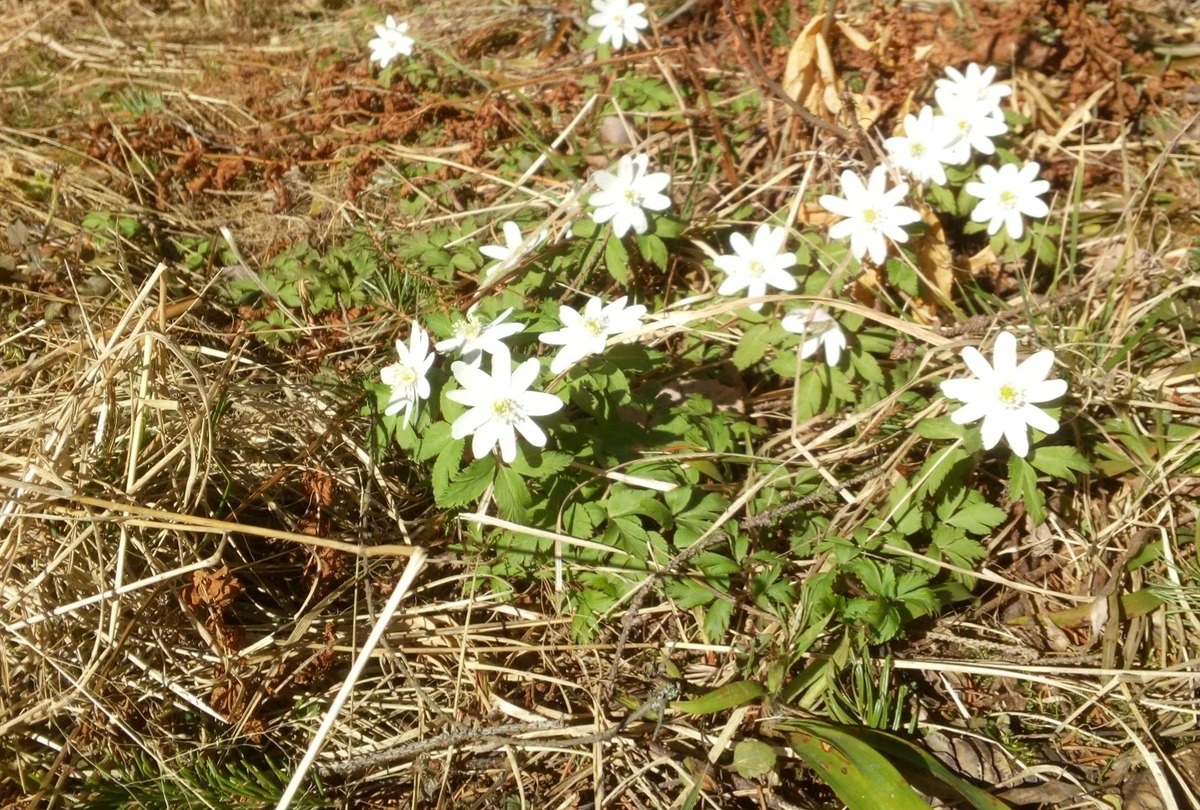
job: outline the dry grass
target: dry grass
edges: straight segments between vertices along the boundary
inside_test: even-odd
[[[574,81],[586,60],[560,47],[579,9],[535,18],[514,6],[412,15],[429,46],[464,55],[539,53],[488,67],[493,92],[408,106],[377,88],[360,47],[370,10],[357,4],[221,2],[9,3],[0,55],[0,220],[8,227],[0,277],[6,333],[0,340],[0,740],[0,800],[17,807],[222,806],[230,785],[266,786],[267,805],[297,773],[305,778],[294,807],[818,807],[830,797],[793,762],[773,780],[744,780],[727,766],[731,742],[760,733],[757,706],[703,718],[663,710],[669,671],[699,691],[742,677],[743,656],[757,635],[786,632],[748,609],[721,644],[704,644],[696,616],[665,601],[634,604],[640,623],[627,641],[619,605],[595,643],[575,643],[554,583],[501,582],[458,550],[489,514],[446,515],[433,508],[416,464],[374,444],[360,384],[407,321],[402,296],[365,314],[299,321],[296,344],[274,347],[249,333],[253,313],[231,312],[218,294],[230,271],[216,256],[189,267],[183,240],[231,232],[251,273],[295,241],[329,246],[357,226],[415,231],[531,206],[560,228],[579,201],[536,169],[507,173],[469,129],[485,114],[517,144],[527,129],[571,152],[596,141],[598,124]],[[981,727],[1005,745],[995,776],[954,754],[961,769],[1028,802],[1103,808],[1103,796],[1157,787],[1165,807],[1200,807],[1186,744],[1196,739],[1200,646],[1196,443],[1175,440],[1197,424],[1196,122],[1175,105],[1141,113],[1167,124],[1096,142],[1078,119],[1051,116],[1060,75],[1018,72],[1018,109],[1031,117],[1025,143],[1080,170],[1103,167],[1109,179],[1084,190],[1080,219],[1064,218],[1062,283],[1010,315],[1070,355],[1080,434],[1108,436],[1130,461],[1055,492],[1051,520],[1032,530],[1018,511],[990,541],[982,604],[942,618],[893,651],[896,671],[919,691],[928,724],[959,740]],[[674,187],[697,224],[723,223],[745,204],[818,227],[820,213],[801,200],[856,152],[811,132],[770,95],[760,111],[741,107],[755,75],[693,29],[722,20],[714,10],[683,12],[695,49],[668,46],[626,57],[674,89],[683,127],[666,114],[628,117],[650,154],[685,155],[700,170]],[[911,451],[872,441],[897,399],[850,415],[779,431],[759,452],[784,463],[805,458],[841,489],[832,519],[857,526],[889,490],[887,477],[838,482],[829,470],[896,467]],[[945,354],[975,337],[895,318],[865,305],[831,300]],[[93,212],[116,212],[139,222],[138,234],[102,239],[83,222]],[[657,341],[734,307],[718,304],[657,323],[644,337]],[[1155,582],[1163,604],[1142,613],[1119,597]],[[776,391],[748,404],[767,421],[789,411]],[[998,268],[997,296],[1013,299],[1018,270]],[[1079,604],[1093,606],[1082,623],[1060,627],[1054,617]],[[461,183],[459,205],[434,199],[435,183]],[[681,93],[704,77],[708,102],[692,108]],[[465,306],[473,293],[443,286],[446,308]],[[446,132],[444,143],[420,142],[424,127]],[[739,121],[744,141],[713,137]],[[424,161],[430,176],[414,179],[402,170]],[[1162,15],[1176,34],[1196,22]],[[1071,208],[1071,183],[1055,210]],[[698,273],[675,283],[708,286]],[[599,146],[583,162],[606,162]]]

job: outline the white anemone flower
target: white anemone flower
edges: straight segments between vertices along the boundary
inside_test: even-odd
[[[798,350],[801,359],[809,359],[823,346],[827,365],[836,366],[847,343],[846,336],[839,323],[824,309],[815,308],[797,308],[784,315],[781,324],[785,330],[801,335],[802,341]]]
[[[1055,359],[1054,351],[1041,350],[1017,365],[1017,338],[1005,330],[995,339],[993,361],[990,365],[975,347],[966,347],[962,353],[963,360],[976,379],[946,380],[939,385],[945,396],[965,404],[951,415],[952,422],[960,425],[982,419],[981,432],[984,449],[991,449],[1004,437],[1012,451],[1020,457],[1025,457],[1029,451],[1028,426],[1050,435],[1058,430],[1058,422],[1036,405],[1060,398],[1067,391],[1067,381],[1060,379],[1046,380]]]
[[[606,305],[599,298],[591,297],[580,312],[566,305],[561,307],[559,316],[564,328],[541,335],[540,340],[545,343],[562,347],[551,362],[550,369],[553,374],[560,374],[585,357],[603,352],[609,336],[631,331],[639,326],[647,311],[644,305],[626,306],[628,296],[623,296]]]
[[[381,68],[385,68],[399,56],[411,56],[415,40],[407,35],[408,23],[397,23],[393,15],[388,15],[384,25],[374,25],[377,36],[369,41],[368,45],[371,50],[370,62],[379,62]]]
[[[403,425],[406,429],[411,420],[416,414],[420,400],[429,398],[430,386],[426,376],[436,356],[430,351],[430,339],[422,327],[414,321],[408,347],[400,339],[394,343],[400,361],[385,367],[380,372],[382,382],[391,389],[384,413],[391,416],[404,411]]]
[[[1019,168],[1014,164],[1004,164],[998,170],[989,165],[980,166],[977,181],[965,183],[965,191],[980,200],[971,212],[971,219],[976,222],[988,222],[987,234],[995,234],[1003,224],[1012,239],[1019,239],[1024,231],[1023,215],[1036,218],[1046,217],[1050,209],[1040,196],[1050,189],[1049,181],[1037,179],[1041,167],[1035,162],[1030,162]]]
[[[886,139],[884,145],[893,164],[922,182],[933,182],[943,186],[947,182],[944,166],[954,162],[953,146],[959,139],[959,133],[951,121],[944,116],[935,114],[931,107],[923,106],[916,116],[909,114],[904,118],[904,135]]]
[[[887,174],[883,166],[875,166],[865,186],[858,174],[848,169],[841,174],[841,183],[845,197],[841,198],[831,195],[823,195],[819,201],[825,209],[846,218],[830,227],[829,236],[835,239],[850,237],[851,252],[860,262],[867,253],[876,265],[882,265],[886,258],[888,249],[885,239],[903,243],[907,241],[909,235],[901,228],[920,219],[918,212],[900,203],[908,192],[908,185],[902,182],[890,190],[886,189]]]
[[[537,231],[526,240],[523,235],[518,224],[512,221],[503,222],[502,228],[505,244],[501,245],[487,245],[480,248],[480,252],[488,258],[495,259],[495,263],[486,268],[485,277],[491,276],[517,262],[521,256],[537,247],[545,238],[545,232]]]
[[[631,4],[626,0],[592,0],[592,6],[595,11],[587,20],[589,26],[601,29],[598,42],[602,43],[611,42],[613,50],[621,50],[626,42],[634,46],[640,41],[640,31],[648,27],[649,23],[645,16],[646,5],[640,2]]]
[[[995,66],[990,66],[983,70],[978,63],[969,63],[966,68],[965,74],[952,67],[945,68],[946,78],[938,79],[935,83],[935,98],[942,110],[950,110],[965,101],[970,104],[978,105],[993,117],[1003,120],[1001,101],[1012,93],[1010,86],[994,83],[997,70]]]
[[[538,447],[545,447],[547,436],[533,418],[554,413],[563,408],[563,401],[554,395],[528,390],[540,371],[540,364],[536,358],[527,359],[514,370],[509,352],[501,346],[501,350],[491,354],[491,375],[460,360],[454,363],[450,369],[461,387],[446,394],[449,399],[467,406],[468,410],[451,424],[451,436],[456,439],[472,436],[472,453],[475,458],[482,458],[498,444],[503,462],[510,463],[516,459],[516,436],[518,432],[528,442]]]
[[[966,98],[955,99],[952,107],[941,107],[943,113],[960,137],[949,146],[947,153],[947,162],[951,165],[961,165],[969,160],[973,151],[985,155],[992,155],[996,151],[992,139],[1007,133],[1007,126],[1002,119],[993,116],[993,108]]]
[[[503,344],[504,339],[523,331],[524,326],[517,323],[502,323],[513,312],[512,307],[506,310],[486,325],[474,311],[473,306],[464,319],[456,321],[453,326],[454,337],[438,342],[435,347],[440,352],[459,351],[463,361],[472,366],[478,367],[484,353],[493,354],[502,351],[507,354],[507,347]]]
[[[797,263],[795,253],[781,253],[788,231],[782,227],[776,228],[764,223],[759,225],[754,234],[752,243],[739,233],[731,234],[730,243],[734,254],[715,257],[714,264],[728,275],[717,289],[719,295],[731,295],[745,289],[748,297],[765,296],[768,287],[786,291],[796,290],[797,282],[788,269]],[[761,302],[749,305],[752,310],[759,311],[763,306]]]
[[[611,220],[615,235],[619,238],[624,236],[631,228],[639,234],[646,233],[649,225],[644,209],[663,211],[670,207],[671,199],[662,193],[670,183],[670,175],[664,172],[647,173],[649,158],[645,155],[630,156],[624,154],[618,161],[616,174],[603,170],[596,171],[594,178],[600,191],[591,195],[587,203],[596,209],[592,214],[593,221],[602,224]]]

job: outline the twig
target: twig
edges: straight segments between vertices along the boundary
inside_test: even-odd
[[[655,584],[663,578],[677,572],[687,561],[709,548],[730,539],[724,531],[715,531],[712,535],[695,543],[675,556],[663,567],[653,572],[638,587],[631,598],[623,619],[621,631],[613,650],[612,659],[602,700],[607,703],[611,698],[624,649],[641,608]]]
[[[540,721],[480,727],[470,727],[451,729],[428,739],[417,740],[395,748],[318,767],[318,771],[323,775],[350,776],[400,763],[429,752],[454,748],[464,748],[481,753],[509,746],[546,745],[588,746],[615,738],[633,723],[650,713],[662,713],[670,701],[679,695],[679,687],[674,681],[667,681],[658,687],[646,701],[609,728],[579,737],[564,737],[527,739],[515,736],[540,731],[566,729],[565,720]]]

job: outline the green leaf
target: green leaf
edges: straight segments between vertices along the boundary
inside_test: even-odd
[[[1023,458],[1014,454],[1010,456],[1008,468],[1009,476],[1009,496],[1014,500],[1022,501],[1025,505],[1028,515],[1035,525],[1039,525],[1044,522],[1047,516],[1045,505],[1045,497],[1038,487],[1037,474],[1033,466]]]
[[[961,528],[972,534],[985,535],[993,528],[1003,522],[1007,515],[1005,510],[980,500],[975,502],[969,497],[966,506],[944,521],[949,525]]]
[[[567,533],[573,537],[582,538],[591,537],[604,520],[605,514],[603,507],[599,504],[594,502],[574,502],[567,505],[563,512],[563,524]]]
[[[771,344],[768,340],[768,334],[771,330],[770,325],[765,323],[752,326],[746,329],[733,354],[732,360],[737,370],[744,370],[765,357]]]
[[[744,740],[735,745],[733,755],[733,769],[744,778],[757,778],[773,771],[776,764],[777,756],[773,747],[759,740]]]
[[[1086,473],[1091,471],[1091,464],[1079,453],[1076,448],[1063,445],[1052,445],[1050,446],[1040,446],[1034,449],[1029,461],[1036,469],[1053,477],[1071,482],[1075,480],[1075,472]]]
[[[490,454],[473,462],[453,479],[448,486],[440,490],[435,488],[434,495],[437,505],[444,508],[452,508],[466,505],[481,496],[492,482],[496,466],[496,458]]]
[[[433,467],[431,478],[433,491],[437,500],[437,493],[445,491],[449,487],[451,479],[459,472],[462,459],[465,440],[460,439],[452,441],[444,446],[439,453]]]
[[[897,769],[911,784],[927,794],[937,796],[949,804],[957,804],[959,799],[964,799],[977,810],[1010,810],[1008,805],[959,776],[935,757],[914,743],[891,734],[869,728],[855,728],[851,733],[889,759]]]
[[[424,461],[442,453],[452,441],[450,422],[440,421],[427,428],[419,438],[414,456],[417,461]]]
[[[952,440],[962,438],[965,432],[965,427],[954,423],[948,416],[931,419],[925,419],[919,422],[916,427],[916,433],[923,438],[934,440]]]
[[[667,247],[662,238],[654,233],[648,233],[637,235],[636,240],[639,251],[643,258],[665,272],[669,258],[669,253]]]
[[[793,749],[851,810],[929,810],[929,806],[891,763],[861,738],[829,723],[806,719],[788,721],[788,741]]]
[[[724,599],[717,599],[706,609],[702,627],[703,635],[708,644],[718,644],[723,640],[729,628],[733,612],[734,602]]]
[[[627,285],[629,278],[628,268],[629,258],[628,252],[621,239],[611,232],[605,245],[605,261],[608,272],[620,285]]]
[[[937,493],[957,465],[968,459],[967,453],[960,446],[950,446],[928,458],[918,473],[912,479],[920,484],[916,498],[921,498],[927,495]]]
[[[672,518],[670,511],[658,498],[658,493],[653,491],[614,483],[608,498],[603,501],[610,518],[615,518],[632,515],[642,515],[650,518],[661,526],[670,525]]]
[[[665,587],[666,595],[674,602],[676,607],[685,610],[709,604],[716,598],[712,590],[701,583],[688,578],[669,581]]]
[[[860,378],[869,383],[882,386],[885,382],[885,378],[878,362],[874,356],[865,352],[853,352],[849,355],[851,365]]]
[[[766,692],[759,683],[751,681],[735,681],[714,689],[695,699],[676,701],[671,704],[672,709],[680,712],[703,715],[716,713],[740,706],[762,697]]]
[[[502,517],[511,521],[525,521],[532,497],[522,476],[507,466],[501,466],[498,471],[495,480],[494,497]]]
[[[895,258],[887,259],[885,267],[889,281],[896,287],[909,295],[914,297],[918,295],[920,290],[920,279],[915,269],[905,262]]]
[[[536,480],[543,480],[560,472],[568,467],[574,458],[571,454],[558,451],[544,451],[537,453],[527,450],[519,455],[509,467],[515,472],[523,476]]]
[[[987,551],[979,542],[967,537],[963,529],[942,523],[934,527],[932,534],[932,545],[929,552],[935,559],[940,557],[957,566],[971,570],[975,563],[987,556]]]

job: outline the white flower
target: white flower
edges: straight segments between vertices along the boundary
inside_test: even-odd
[[[594,222],[601,224],[612,220],[615,235],[620,239],[631,227],[640,235],[648,230],[648,222],[643,209],[658,211],[666,210],[671,204],[670,198],[662,193],[670,182],[670,175],[663,172],[647,174],[649,158],[644,154],[633,157],[624,154],[618,161],[616,175],[602,169],[595,173],[595,182],[601,190],[590,197],[587,203],[596,208],[592,216]]]
[[[539,336],[542,342],[563,347],[556,355],[550,365],[551,372],[558,375],[587,356],[603,352],[609,336],[631,331],[640,325],[642,317],[646,314],[646,307],[642,305],[626,306],[627,297],[623,296],[606,305],[596,296],[589,299],[581,313],[568,306],[560,306],[560,320],[565,328]]]
[[[407,22],[398,24],[393,16],[389,15],[386,20],[384,25],[374,25],[377,36],[369,41],[368,45],[371,49],[370,62],[378,61],[381,68],[385,68],[400,55],[407,56],[412,55],[414,40],[406,34],[409,27]]]
[[[952,107],[941,107],[943,115],[949,120],[959,137],[948,149],[946,161],[952,165],[959,165],[965,163],[970,159],[972,151],[989,156],[995,153],[995,147],[991,140],[1006,133],[1007,127],[1003,120],[993,115],[993,109],[979,102],[966,98],[955,99]]]
[[[753,244],[740,233],[734,233],[730,238],[730,244],[735,254],[718,256],[713,263],[728,275],[717,290],[719,295],[731,295],[745,289],[750,297],[765,295],[768,287],[789,291],[796,289],[797,281],[787,270],[796,263],[795,253],[780,253],[788,233],[784,227],[775,228],[765,223],[759,225],[754,234]],[[749,306],[754,311],[761,310],[763,303],[756,303]]]
[[[540,372],[540,364],[536,358],[528,359],[513,371],[509,352],[503,346],[492,355],[490,375],[459,360],[450,367],[461,388],[447,393],[449,399],[468,406],[468,410],[451,424],[451,436],[457,440],[472,434],[472,454],[477,458],[484,456],[498,443],[503,461],[510,464],[516,457],[516,432],[534,445],[543,448],[547,436],[531,417],[550,415],[561,409],[564,403],[556,396],[527,390]]]
[[[1061,397],[1067,389],[1067,381],[1060,379],[1046,380],[1056,356],[1049,350],[1038,351],[1017,366],[1016,337],[1005,330],[996,337],[992,365],[973,347],[964,348],[962,357],[968,368],[978,379],[947,380],[940,384],[944,396],[966,403],[950,416],[955,424],[965,424],[982,418],[981,433],[985,449],[992,449],[1003,435],[1013,452],[1022,458],[1028,453],[1029,445],[1026,427],[1030,426],[1050,435],[1058,430],[1057,421],[1035,405]]]
[[[640,37],[639,29],[646,29],[649,24],[644,15],[647,6],[641,2],[632,4],[625,0],[592,0],[592,6],[596,13],[590,16],[587,21],[589,26],[601,28],[598,41],[602,44],[610,41],[614,50],[621,50],[626,40],[632,45],[638,44]]]
[[[1045,217],[1049,212],[1049,207],[1039,196],[1051,188],[1048,181],[1036,179],[1041,167],[1037,162],[1030,162],[1019,168],[1014,164],[1005,164],[998,170],[989,165],[981,166],[978,173],[979,181],[967,183],[964,187],[967,193],[980,199],[970,214],[974,222],[988,222],[987,234],[991,235],[996,233],[1003,223],[1011,239],[1019,239],[1024,230],[1022,215],[1038,218]]]
[[[512,265],[525,253],[537,247],[545,239],[545,233],[537,230],[527,241],[523,236],[519,226],[514,221],[509,221],[502,224],[502,230],[505,240],[505,245],[489,245],[479,248],[482,254],[497,261],[486,269],[485,277],[493,275],[500,270]]]
[[[840,325],[825,310],[818,308],[799,308],[791,311],[782,319],[781,325],[786,330],[800,335],[803,340],[799,348],[799,355],[803,360],[812,357],[822,345],[825,351],[825,359],[828,365],[834,366],[838,364],[842,350],[847,346],[845,334]]]
[[[954,154],[951,149],[960,136],[953,123],[943,115],[935,115],[932,108],[926,106],[921,108],[917,116],[907,115],[904,120],[904,135],[887,138],[884,144],[894,164],[923,182],[932,181],[940,185],[947,184],[944,165],[953,163]]]
[[[465,319],[457,321],[453,326],[454,337],[438,342],[435,347],[439,352],[459,351],[466,364],[477,367],[480,363],[483,353],[494,354],[502,351],[507,355],[508,351],[502,340],[524,330],[524,326],[517,323],[501,323],[513,312],[512,307],[506,310],[488,324],[483,323],[471,307]]]
[[[992,65],[982,71],[978,63],[969,63],[965,75],[952,67],[945,68],[947,78],[939,79],[935,82],[935,98],[943,110],[950,110],[964,101],[975,104],[988,111],[990,116],[1003,120],[1003,113],[1000,106],[1002,99],[1010,95],[1012,91],[1007,85],[993,84],[997,68]]]
[[[407,427],[417,410],[419,400],[429,398],[431,388],[426,377],[435,357],[429,350],[431,340],[421,326],[414,322],[408,347],[400,340],[396,341],[395,346],[400,362],[384,367],[380,372],[382,382],[392,388],[384,413],[391,416],[404,410],[403,427]]]
[[[872,261],[880,266],[887,256],[886,238],[903,243],[909,238],[902,226],[918,221],[921,217],[914,209],[899,204],[909,189],[907,183],[899,183],[895,188],[885,191],[887,171],[881,166],[875,166],[865,186],[858,175],[848,169],[841,174],[841,183],[845,199],[825,194],[818,200],[822,206],[834,213],[847,218],[832,226],[829,233],[831,238],[850,237],[852,254],[860,261],[868,251]]]

